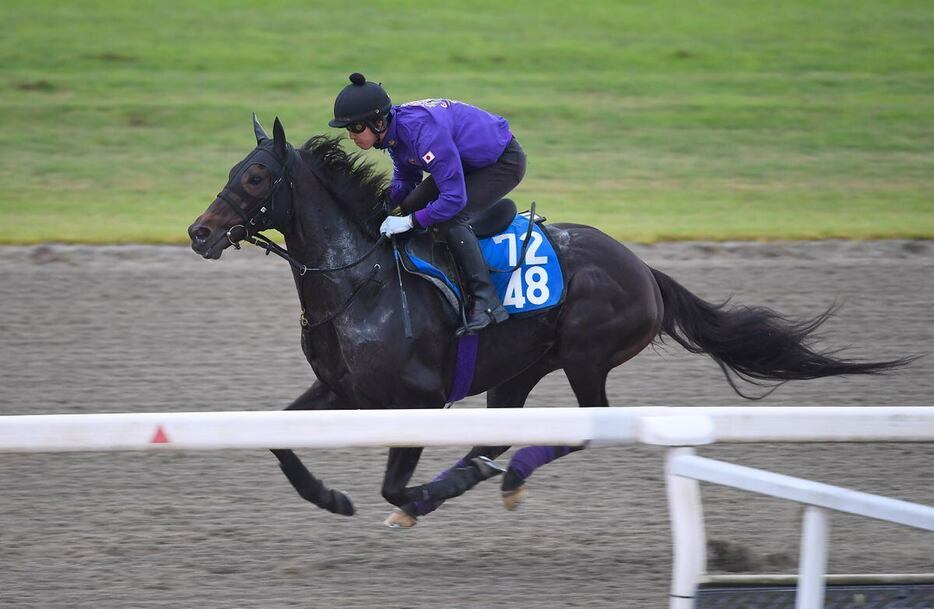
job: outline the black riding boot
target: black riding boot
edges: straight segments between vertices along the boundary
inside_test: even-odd
[[[471,228],[465,225],[453,225],[444,232],[450,250],[462,274],[464,286],[473,299],[468,307],[467,320],[463,333],[475,333],[493,323],[499,323],[508,319],[509,315],[503,307],[492,283],[490,273],[476,238]]]

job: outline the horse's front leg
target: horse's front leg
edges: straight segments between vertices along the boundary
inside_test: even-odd
[[[502,473],[503,469],[491,461],[508,450],[508,446],[483,446],[474,448],[451,467],[438,474],[429,484],[409,489],[411,497],[413,489],[421,498],[400,506],[389,515],[383,524],[395,528],[408,528],[415,525],[418,517],[426,515],[434,511],[442,505],[446,499],[462,494],[479,482]],[[452,486],[442,488],[434,484],[448,479],[453,475],[456,480]],[[490,467],[484,459],[475,462],[480,456],[489,461]],[[432,498],[425,500],[425,495]],[[474,466],[474,470],[466,469]]]
[[[415,524],[415,516],[402,511],[402,507],[407,503],[405,489],[413,474],[420,458],[423,448],[390,448],[382,489],[382,496],[390,503],[397,506],[396,510],[385,520],[384,524],[392,528],[409,528]]]
[[[417,517],[432,513],[447,499],[460,495],[483,481],[503,473],[503,468],[491,461],[508,450],[509,446],[476,446],[451,468],[443,471],[427,484],[409,489],[410,502],[396,509],[385,521],[388,526],[408,528],[415,526]],[[517,376],[487,391],[486,398],[486,408],[521,408],[532,390],[544,376],[559,367],[553,358],[546,356]]]
[[[270,449],[279,461],[281,469],[301,497],[321,508],[337,514],[352,516],[355,511],[352,501],[346,493],[328,488],[310,472],[291,449]],[[340,408],[336,394],[318,380],[311,387],[288,406],[285,410],[323,410]]]
[[[499,455],[509,447],[477,447],[451,468],[436,476],[432,482],[411,487],[405,487],[413,472],[418,459],[417,454],[414,459],[401,456],[394,459],[391,450],[390,459],[383,491],[384,498],[397,507],[383,523],[393,528],[410,528],[416,525],[417,516],[429,513],[441,505],[445,500],[462,495],[480,482],[504,473],[506,469],[497,464],[483,453]],[[421,452],[420,449],[391,449],[394,450],[409,450]]]
[[[396,528],[408,528],[416,525],[418,517],[426,515],[437,509],[445,500],[462,494],[480,482],[503,473],[503,468],[491,461],[508,450],[509,446],[476,446],[452,467],[441,472],[428,484],[408,489],[410,500],[408,504],[401,505],[386,519],[385,525]],[[498,386],[490,388],[487,393],[487,408],[523,407],[532,389],[544,376],[558,367],[550,357],[544,357],[516,377]]]

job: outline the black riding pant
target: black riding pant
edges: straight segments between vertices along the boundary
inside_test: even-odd
[[[516,187],[525,175],[526,167],[526,154],[516,139],[512,138],[502,154],[492,165],[465,173],[467,203],[454,217],[431,228],[445,235],[447,226],[469,224],[472,219],[488,208]],[[429,176],[407,196],[400,206],[404,213],[409,214],[424,208],[428,203],[437,199],[440,193],[433,177]]]

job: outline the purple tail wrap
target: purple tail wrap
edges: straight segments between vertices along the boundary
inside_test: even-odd
[[[479,336],[475,334],[465,334],[460,337],[458,343],[456,364],[454,380],[447,402],[451,404],[465,398],[469,391],[474,377],[479,340]]]
[[[525,447],[516,452],[509,464],[509,468],[515,470],[523,479],[527,479],[536,469],[552,461],[568,454],[572,451],[572,447],[564,446],[532,446]]]
[[[423,516],[434,511],[437,508],[431,502],[423,500],[414,502],[415,510],[415,516]],[[464,459],[460,459],[453,467],[443,471],[435,477],[432,481],[433,482],[445,479],[454,469],[467,467],[468,463]]]

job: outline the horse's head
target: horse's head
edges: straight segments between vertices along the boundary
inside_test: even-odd
[[[218,259],[226,248],[232,245],[239,247],[238,243],[257,232],[272,228],[282,231],[288,226],[292,212],[292,183],[297,154],[287,142],[282,124],[276,117],[273,138],[268,137],[254,114],[253,123],[257,144],[256,148],[231,169],[227,183],[207,209],[195,221],[188,230],[193,250],[205,258]]]

